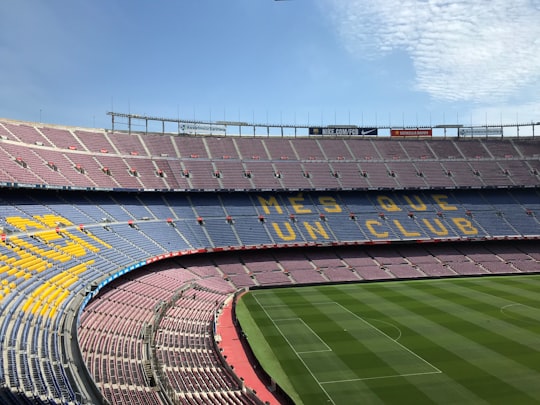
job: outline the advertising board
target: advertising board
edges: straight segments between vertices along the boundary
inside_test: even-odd
[[[331,127],[309,127],[309,135],[338,136],[374,136],[378,135],[378,128],[363,128],[350,126],[348,127],[339,127],[333,126]]]
[[[431,137],[432,135],[432,129],[430,128],[427,128],[423,129],[391,129],[390,133],[392,137]]]

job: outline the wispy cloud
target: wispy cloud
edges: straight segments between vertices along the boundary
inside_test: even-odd
[[[416,72],[415,85],[416,89],[427,93],[436,100],[447,101],[466,101],[486,103],[497,103],[518,95],[521,90],[536,86],[540,89],[540,0],[374,0],[326,0],[331,9],[334,21],[344,45],[349,52],[363,58],[373,59],[396,50],[408,52]]]

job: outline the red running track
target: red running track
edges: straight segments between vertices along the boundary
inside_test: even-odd
[[[232,300],[224,305],[221,315],[218,320],[217,332],[221,337],[221,341],[219,345],[222,350],[222,355],[226,356],[228,365],[234,366],[234,371],[236,375],[244,380],[246,387],[255,391],[258,398],[264,402],[272,405],[276,405],[280,403],[273,394],[258,377],[251,364],[245,352],[241,343],[236,329],[233,323],[232,310]]]

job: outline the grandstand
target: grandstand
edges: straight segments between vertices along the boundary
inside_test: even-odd
[[[68,127],[0,119],[0,284],[1,327],[0,396],[1,402],[30,404],[137,403],[153,404],[186,403],[261,404],[262,400],[236,375],[220,351],[214,327],[222,306],[239,290],[258,287],[400,279],[530,273],[540,271],[540,142],[534,137],[505,137],[443,138],[308,135],[290,137],[153,133]]]

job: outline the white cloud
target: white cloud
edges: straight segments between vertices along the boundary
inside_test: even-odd
[[[435,99],[443,101],[464,101],[496,103],[517,95],[522,90],[532,86],[540,86],[540,0],[453,0],[326,0],[332,10],[333,19],[345,47],[350,53],[363,58],[374,59],[396,50],[405,50],[411,58],[416,72],[416,89],[427,93]]]

